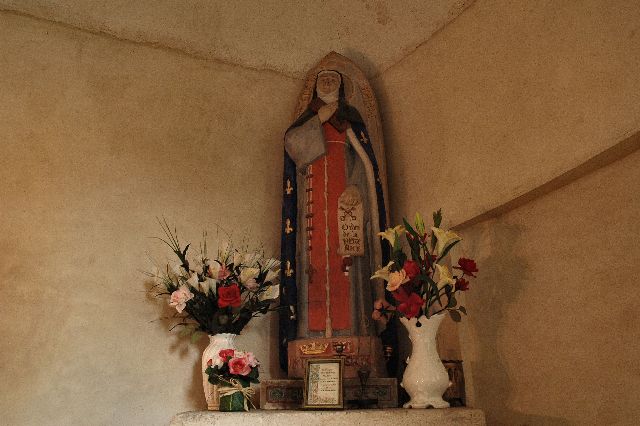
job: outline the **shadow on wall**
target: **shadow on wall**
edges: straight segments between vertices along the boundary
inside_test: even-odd
[[[473,379],[475,391],[475,405],[485,410],[487,424],[524,425],[569,425],[566,419],[548,416],[532,415],[513,410],[510,406],[512,388],[506,363],[500,345],[503,333],[518,334],[518,329],[505,329],[507,316],[527,306],[512,307],[517,303],[529,277],[529,268],[526,258],[516,255],[517,249],[523,245],[521,239],[522,229],[520,225],[494,220],[485,222],[477,236],[466,240],[469,253],[477,253],[480,275],[473,288],[468,297],[476,308],[471,313],[471,326],[477,339],[476,360],[473,364]],[[495,407],[490,411],[485,407]]]
[[[201,354],[209,342],[207,336],[202,336],[195,345],[190,342],[189,337],[180,337],[178,330],[169,331],[176,322],[176,311],[167,302],[166,298],[154,295],[155,289],[152,289],[154,282],[151,278],[144,282],[147,301],[156,305],[158,316],[156,320],[150,321],[163,330],[169,339],[169,347],[172,354],[178,353],[180,360],[186,361],[191,359],[190,352],[193,351],[195,346],[197,353]],[[193,364],[192,375],[193,379],[187,391],[187,398],[193,410],[206,410],[207,408],[203,390],[201,364],[201,356]]]

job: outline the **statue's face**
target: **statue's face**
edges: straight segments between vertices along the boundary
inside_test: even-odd
[[[334,73],[323,73],[318,76],[317,81],[316,90],[319,96],[330,94],[334,92],[339,89],[340,85],[340,77]]]

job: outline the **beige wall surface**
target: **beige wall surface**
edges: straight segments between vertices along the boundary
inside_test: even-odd
[[[640,113],[640,3],[623,1],[551,2],[512,2],[479,0],[422,46],[374,80],[381,107],[386,138],[392,221],[443,207],[447,226],[459,224],[543,187],[557,177],[574,171],[600,153],[620,146],[632,134],[637,148]],[[458,229],[466,240],[456,254],[478,258],[480,275],[465,299],[469,314],[462,329],[463,356],[471,403],[486,411],[489,424],[633,424],[639,413],[635,402],[640,398],[639,323],[637,312],[639,297],[629,286],[639,278],[632,265],[639,265],[640,204],[636,189],[640,180],[640,153],[635,153],[492,221]]]
[[[42,18],[61,22],[92,31],[99,31],[121,38],[146,43],[155,43],[181,50],[200,57],[238,64],[257,69],[269,69],[300,78],[328,52],[334,50],[355,60],[368,75],[374,75],[384,70],[413,50],[460,13],[475,0],[430,0],[427,4],[422,0],[360,0],[356,1],[320,0],[192,0],[188,2],[148,0],[120,0],[98,1],[74,0],[0,0],[0,9],[12,10]]]
[[[640,294],[638,290],[640,255],[638,240],[640,233],[640,150],[627,157],[533,202],[492,220],[461,230],[468,253],[477,257],[480,273],[465,296],[469,316],[462,334],[465,362],[471,369],[475,406],[484,409],[490,424],[521,425],[637,424],[640,411],[637,403],[640,399]]]
[[[374,81],[382,110],[386,140],[392,214],[396,220],[419,209],[428,214],[434,208],[442,207],[451,224],[458,224],[527,192],[585,161],[640,129],[640,6],[640,2],[594,0],[578,2],[568,1],[531,2],[482,0],[475,3],[430,40]]]
[[[303,53],[289,27],[282,52],[275,43],[259,50],[243,34],[231,48],[216,40],[218,27],[199,32],[209,22],[206,14],[174,15],[168,6],[150,11],[120,2],[120,8],[86,9],[82,2],[0,0],[1,6],[111,35],[101,35],[0,11],[0,281],[5,303],[1,312],[0,413],[7,424],[164,424],[176,412],[204,407],[197,361],[205,342],[195,346],[170,334],[157,319],[163,309],[145,298],[142,270],[153,269],[148,257],[162,261],[168,252],[150,237],[160,234],[154,218],[163,215],[182,230],[183,240],[197,242],[204,227],[212,232],[215,223],[265,243],[267,249],[278,250],[283,129],[287,128],[302,82],[272,71],[254,71],[246,67],[271,68],[295,76],[320,59],[323,35],[320,27]],[[374,80],[385,129],[392,219],[443,207],[447,225],[460,223],[542,185],[640,130],[640,7],[636,1],[522,2],[478,0],[453,22]],[[638,178],[638,153],[491,221],[461,229],[467,255],[478,257],[482,275],[466,297],[470,314],[462,331],[471,398],[495,424],[552,424],[629,421],[634,400],[638,400],[638,337],[637,296],[626,288],[635,278],[623,266],[637,264],[638,200],[633,190]],[[330,21],[345,34],[329,37],[334,46],[372,73],[386,68],[424,37],[412,32],[425,22],[385,12],[385,2],[364,2],[363,19],[386,21],[373,50],[363,53],[358,30]],[[240,343],[252,346],[266,365],[263,374],[276,374],[273,321],[255,322]],[[438,6],[448,19],[471,2],[442,2]],[[283,29],[266,26],[260,42],[282,35]],[[398,38],[389,35],[400,28],[415,28]],[[216,17],[215,7],[202,9]],[[243,67],[222,63],[237,60]]]
[[[281,200],[282,134],[288,123],[301,84],[282,76],[198,60],[171,51],[132,44],[0,12],[0,225],[0,285],[2,290],[0,372],[0,413],[4,424],[166,424],[176,412],[204,407],[198,360],[205,342],[195,346],[167,331],[165,324],[149,322],[163,314],[162,309],[146,299],[143,271],[153,269],[148,257],[161,262],[169,252],[151,237],[161,234],[154,217],[163,215],[180,229],[184,241],[198,242],[203,228],[213,232],[215,223],[262,242],[277,255]],[[268,376],[275,359],[268,349],[275,345],[268,321],[256,321],[239,344],[251,345],[266,366],[262,372]]]

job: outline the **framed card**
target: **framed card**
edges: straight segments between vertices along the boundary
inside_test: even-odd
[[[343,390],[343,382],[344,358],[333,358],[331,359],[305,359],[305,375],[303,391],[303,408],[312,409],[344,409]]]

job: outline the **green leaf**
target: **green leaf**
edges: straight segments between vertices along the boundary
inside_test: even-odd
[[[458,309],[460,311],[466,315],[467,315],[467,312],[465,307],[463,306],[459,306]]]
[[[394,252],[394,264],[395,262],[394,268],[399,270],[407,259],[407,257],[405,253],[401,251],[396,251],[398,252]]]
[[[416,238],[418,238],[418,234],[417,233],[413,228],[407,221],[404,217],[403,219],[403,223],[405,227],[405,228],[410,234]]]
[[[449,252],[455,245],[461,241],[462,240],[458,240],[448,245],[443,251],[442,255],[437,259],[436,263],[437,263],[446,257]]]
[[[258,368],[252,368],[252,369],[248,375],[246,376],[249,377],[251,379],[257,379],[259,376],[259,372]]]
[[[442,214],[441,209],[438,209],[438,211],[433,213],[433,218],[434,226],[437,228],[439,228],[441,224],[442,218]]]
[[[419,212],[417,212],[415,218],[415,223],[417,232],[421,233],[419,234],[424,234],[425,232],[425,226],[424,221],[422,217]]]
[[[460,322],[461,320],[461,316],[458,311],[454,310],[449,310],[449,313],[452,319],[456,322]]]
[[[457,301],[454,295],[452,294],[451,293],[447,307],[450,308],[452,308],[456,306],[457,305]]]

